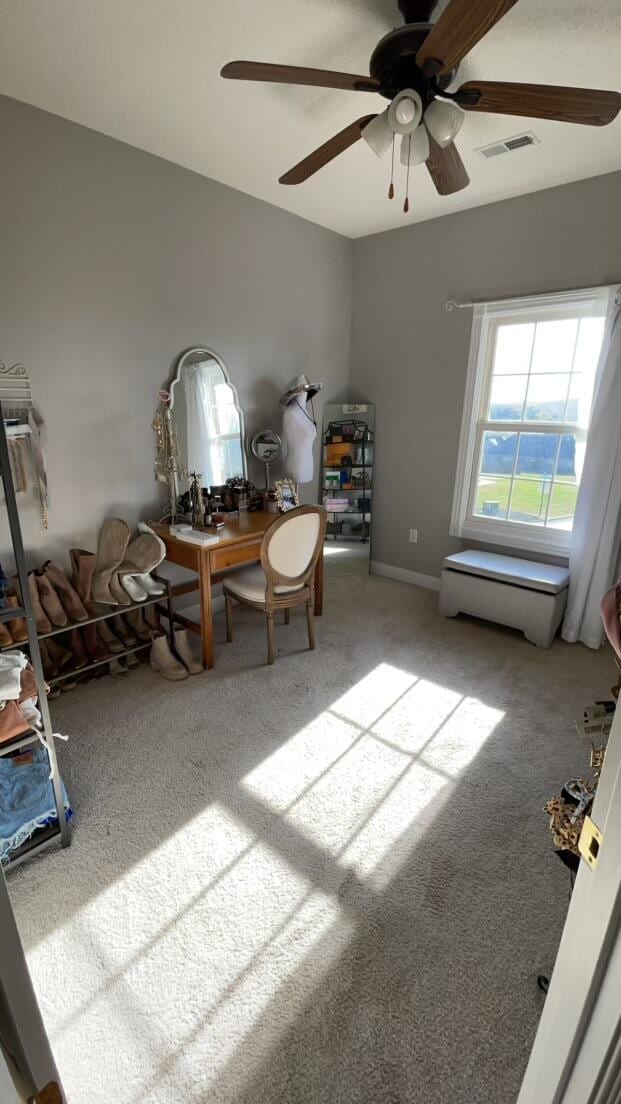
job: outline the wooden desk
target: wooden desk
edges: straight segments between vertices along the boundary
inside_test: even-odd
[[[230,568],[259,561],[263,534],[277,515],[262,511],[237,514],[223,528],[212,532],[218,537],[218,541],[203,547],[184,541],[170,534],[168,525],[150,522],[151,526],[166,545],[166,559],[197,573],[200,595],[201,625],[193,630],[202,633],[203,665],[208,668],[214,667],[214,642],[213,638],[212,581],[218,581],[218,576]],[[323,549],[316,566],[314,582],[314,614],[321,617],[323,605]],[[179,587],[173,587],[173,594],[187,593],[196,588],[194,584],[183,584]],[[195,627],[188,622],[189,629]]]

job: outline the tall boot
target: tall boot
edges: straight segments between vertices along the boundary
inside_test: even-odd
[[[65,627],[68,623],[67,615],[61,603],[57,593],[50,580],[50,579],[39,571],[34,574],[41,604],[48,618],[55,627]]]
[[[39,634],[45,634],[50,632],[52,627],[50,622],[43,609],[40,602],[38,590],[34,573],[30,572],[28,576],[28,587],[38,635]],[[19,585],[19,578],[14,575],[15,590],[23,605],[23,600]]]
[[[121,586],[119,578],[118,572],[114,572],[111,577],[109,585],[110,593],[119,606],[130,606],[132,601],[132,600],[126,590]]]
[[[159,633],[161,629],[160,618],[157,608],[154,604],[150,604],[141,611],[143,614],[144,619],[148,627],[154,631]]]
[[[145,576],[159,564],[163,558],[162,547],[163,542],[152,532],[143,533],[131,542],[127,547],[123,561],[119,568],[119,574],[120,582],[127,591],[133,601],[144,601],[148,596],[149,590],[140,584],[140,578]]]
[[[99,536],[95,571],[92,584],[92,593],[94,601],[110,605],[118,605],[117,601],[110,592],[110,580],[112,575],[119,567],[123,560],[129,540],[130,532],[126,522],[118,518],[107,518],[101,528]]]
[[[138,609],[132,609],[125,616],[126,620],[134,634],[137,636],[140,641],[147,641],[151,640],[153,633],[145,621],[142,610]]]
[[[80,630],[73,628],[68,637],[68,645],[73,655],[74,667],[77,671],[87,665],[89,660],[85,649]]]
[[[97,627],[96,623],[91,623],[82,629],[82,636],[84,644],[90,664],[109,658],[109,654],[97,632]]]
[[[105,621],[101,621],[97,623],[97,632],[105,648],[111,653],[117,653],[124,650],[124,646]]]
[[[139,642],[134,632],[129,627],[125,619],[119,614],[112,618],[112,623],[115,633],[126,648],[133,647]]]
[[[0,623],[0,648],[11,647],[14,643],[11,635],[5,623]]]
[[[28,633],[25,619],[20,617],[6,622],[6,625],[13,643],[20,643],[28,639]],[[14,595],[6,595],[6,601],[9,606],[16,608],[19,606],[18,598]]]
[[[47,639],[47,651],[53,663],[57,666],[60,675],[73,670],[74,666],[73,655],[71,651],[65,648],[57,641],[53,638]],[[77,683],[74,677],[68,677],[63,679],[59,684],[61,691],[65,692],[74,689]]]
[[[139,585],[145,589],[150,596],[158,596],[166,593],[166,588],[164,584],[160,583],[153,579],[150,573],[146,573],[136,576],[136,580]],[[166,558],[166,547],[164,543],[161,539],[147,523],[143,522],[139,522],[137,526],[139,534],[150,534],[157,540],[159,545],[161,556],[160,562]]]
[[[52,561],[47,561],[42,568],[43,573],[50,581],[57,593],[70,622],[79,622],[88,619],[88,614],[78,594],[69,582],[61,568]]]
[[[92,608],[92,584],[96,562],[96,556],[91,552],[80,549],[71,549],[69,553],[73,572],[73,585],[87,610]]]

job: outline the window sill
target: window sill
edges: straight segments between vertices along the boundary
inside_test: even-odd
[[[462,524],[450,527],[450,534],[456,537],[476,540],[485,543],[492,543],[498,546],[568,558],[571,538],[571,533],[557,530],[539,530],[518,525],[514,527],[504,523],[483,522],[479,523],[471,519]]]

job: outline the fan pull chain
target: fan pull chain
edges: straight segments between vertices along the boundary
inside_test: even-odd
[[[394,197],[395,192],[394,187],[394,157],[395,139],[395,135],[393,132],[392,141],[391,170],[391,177],[390,184],[388,192],[388,198],[392,200]]]
[[[409,180],[410,166],[411,144],[411,133],[408,137],[408,155],[406,177],[406,193],[403,208],[404,213],[408,214],[409,208]]]

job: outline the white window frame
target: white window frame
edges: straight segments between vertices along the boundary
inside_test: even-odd
[[[473,305],[473,320],[450,530],[450,535],[530,551],[535,551],[568,557],[572,532],[474,515],[473,508],[483,432],[491,428],[501,432],[513,432],[524,423],[506,422],[485,422],[484,407],[490,387],[494,349],[493,333],[500,321],[523,322],[541,321],[567,317],[589,317],[605,315],[612,289],[607,286],[568,292],[547,294]],[[532,432],[565,433],[576,434],[576,425],[556,422],[532,422]]]

